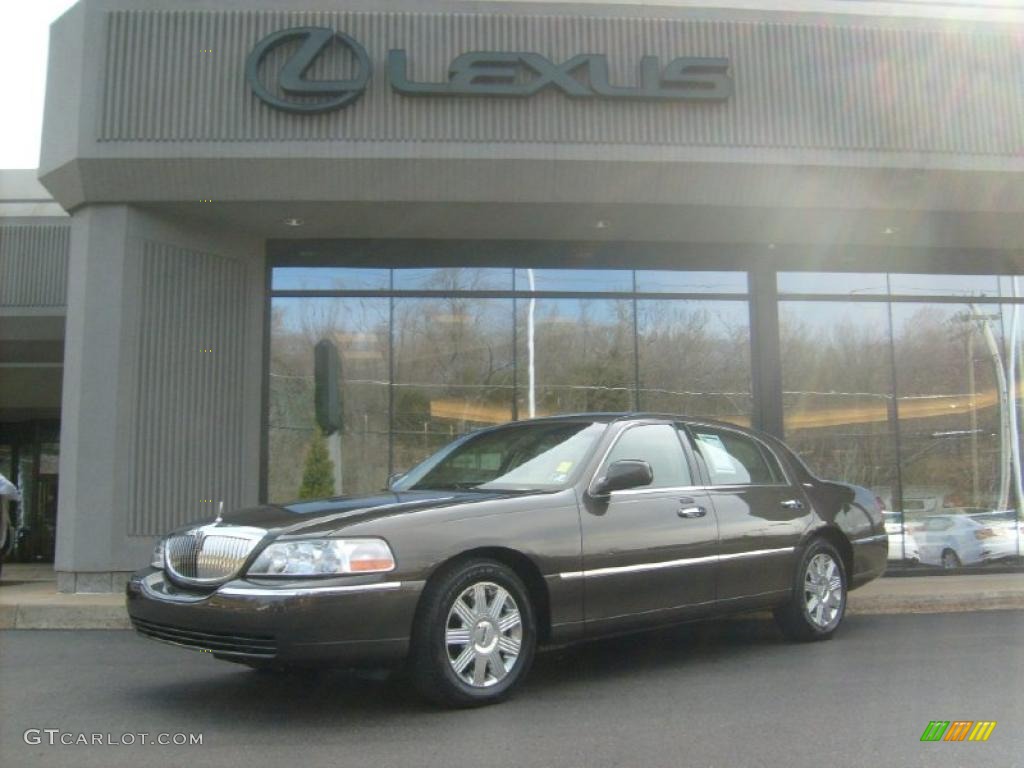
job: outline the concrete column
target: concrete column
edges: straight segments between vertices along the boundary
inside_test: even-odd
[[[129,264],[129,212],[126,206],[91,206],[72,215],[61,426],[60,485],[55,566],[61,591],[111,591],[111,572],[122,559],[114,550],[115,544],[123,544],[125,478],[126,415],[122,407],[127,399],[123,373],[128,366],[131,353],[124,343],[132,293],[136,292]]]
[[[64,373],[56,566],[60,591],[97,592],[120,590],[129,573],[146,564],[156,536],[193,520],[214,517],[213,500],[225,498],[231,507],[252,504],[258,500],[262,364],[263,242],[187,220],[171,220],[122,205],[79,208],[72,216]]]

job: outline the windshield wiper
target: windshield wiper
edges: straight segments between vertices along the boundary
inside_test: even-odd
[[[404,490],[413,491],[448,491],[471,490],[477,490],[480,483],[457,482],[441,486],[423,486],[417,485]]]
[[[536,492],[543,489],[518,489],[494,487],[483,487],[487,483],[473,482],[455,482],[448,485],[427,487],[423,486],[417,486],[405,490],[422,491],[475,491],[483,493],[516,493],[518,494]]]

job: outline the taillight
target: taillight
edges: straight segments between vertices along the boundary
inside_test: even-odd
[[[879,496],[875,495],[875,501],[879,511],[883,513],[886,509],[883,499]]]

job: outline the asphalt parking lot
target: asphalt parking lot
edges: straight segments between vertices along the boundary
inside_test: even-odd
[[[440,711],[418,701],[400,684],[369,673],[264,674],[149,641],[124,631],[8,631],[0,633],[0,751],[4,767],[159,765],[246,766],[294,765],[451,767],[456,766],[892,766],[1024,766],[1024,612],[993,612],[905,616],[851,616],[834,641],[808,645],[786,644],[769,622],[752,619],[697,625],[542,654],[523,690],[504,705],[470,711]],[[24,731],[49,728],[72,734],[203,733],[203,745],[71,745],[25,744]],[[930,720],[997,720],[988,743],[921,743],[919,738]]]

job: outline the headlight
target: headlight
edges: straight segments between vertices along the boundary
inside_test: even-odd
[[[164,540],[162,537],[157,543],[153,551],[150,564],[152,568],[163,569],[164,565]]]
[[[312,539],[275,542],[267,546],[248,570],[248,575],[314,575],[375,573],[391,571],[395,568],[394,558],[388,545],[383,539]]]

